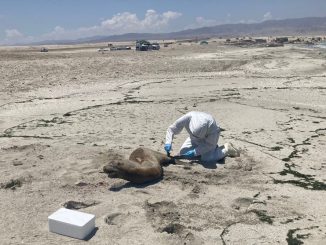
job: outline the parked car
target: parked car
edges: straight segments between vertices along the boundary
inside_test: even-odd
[[[200,42],[200,45],[208,45],[208,42],[204,40]]]
[[[152,43],[152,49],[155,50],[159,50],[160,48],[160,47],[159,43]]]
[[[106,48],[101,48],[97,50],[99,51],[97,52],[105,52],[110,50]]]
[[[43,47],[44,48],[41,48],[40,52],[48,52],[48,49]]]
[[[145,40],[137,40],[136,43],[136,50],[139,51],[145,51],[152,50],[152,45],[149,41]]]

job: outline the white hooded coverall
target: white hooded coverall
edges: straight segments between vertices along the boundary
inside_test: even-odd
[[[172,144],[173,137],[181,132],[184,127],[190,135],[183,144],[180,150],[180,155],[184,154],[190,150],[195,149],[196,156],[201,156],[201,161],[206,162],[215,162],[219,160],[224,158],[226,155],[225,151],[223,147],[218,147],[217,144],[219,138],[220,132],[220,128],[219,126],[211,115],[203,112],[192,111],[184,115],[178,119],[168,128],[166,136],[166,144]]]

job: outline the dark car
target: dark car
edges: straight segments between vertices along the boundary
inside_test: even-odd
[[[44,48],[41,48],[40,52],[48,52],[48,49],[43,47]]]
[[[136,50],[139,51],[147,51],[152,49],[152,46],[149,41],[143,40],[139,40],[137,41],[136,42]]]

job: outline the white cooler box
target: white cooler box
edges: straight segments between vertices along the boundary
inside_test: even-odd
[[[48,217],[49,231],[52,232],[71,237],[79,239],[85,239],[95,228],[95,215],[90,214],[63,208],[61,208],[55,212]]]

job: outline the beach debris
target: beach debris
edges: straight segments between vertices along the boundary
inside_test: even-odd
[[[253,196],[253,198],[257,198],[261,193],[259,192],[257,193]]]
[[[79,209],[85,208],[99,204],[99,202],[92,200],[83,202],[77,201],[68,201],[63,204],[64,207],[68,209],[78,210]]]
[[[23,179],[21,178],[17,179],[12,179],[9,181],[2,184],[1,183],[1,188],[4,189],[10,189],[15,190],[17,186],[18,187],[21,187],[23,182]]]

